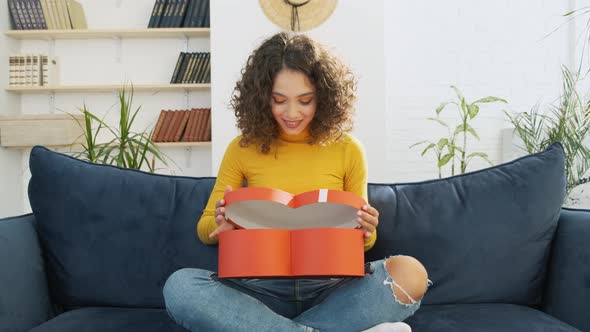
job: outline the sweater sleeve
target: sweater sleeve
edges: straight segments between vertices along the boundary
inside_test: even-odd
[[[199,238],[203,243],[211,245],[218,242],[217,238],[213,239],[209,238],[209,234],[215,230],[217,226],[215,219],[215,208],[216,204],[224,195],[226,186],[229,185],[234,189],[241,188],[245,177],[241,163],[239,154],[240,150],[239,142],[240,138],[238,136],[228,145],[221,163],[215,184],[206,206],[200,219],[197,224],[197,233]]]
[[[362,197],[366,201],[368,202],[367,184],[367,164],[364,149],[361,143],[357,139],[350,135],[350,142],[346,145],[345,158],[345,167],[344,190],[352,192]],[[365,239],[364,246],[364,250],[367,251],[372,248],[375,243],[377,235],[377,229],[371,236]]]

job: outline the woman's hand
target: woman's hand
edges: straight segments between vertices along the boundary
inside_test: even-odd
[[[374,208],[367,204],[362,207],[362,210],[359,210],[357,214],[358,215],[357,219],[357,223],[362,227],[360,228],[364,231],[364,235],[366,238],[370,237],[375,230],[379,223],[378,216],[379,218],[379,212]]]
[[[226,220],[225,215],[225,206],[224,208],[225,202],[223,198],[216,203],[215,217],[215,221],[218,226],[209,236],[210,238],[214,238],[218,236],[222,232],[235,229],[233,225]],[[232,187],[228,185],[225,190],[225,195],[232,190]]]

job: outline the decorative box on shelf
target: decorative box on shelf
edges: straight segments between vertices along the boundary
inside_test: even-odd
[[[82,128],[84,119],[83,115],[53,114],[38,114],[34,115],[16,115],[0,116],[0,146],[5,147],[17,147],[22,148],[36,145],[51,146],[66,146],[82,142],[84,138]]]

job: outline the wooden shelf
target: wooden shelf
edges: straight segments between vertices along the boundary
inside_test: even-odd
[[[157,146],[162,147],[206,147],[211,146],[211,142],[209,141],[207,142],[154,142]]]
[[[56,146],[65,146],[80,142],[83,138],[82,125],[85,118],[81,115],[74,115],[73,117],[68,114],[37,114],[33,115],[14,115],[0,116],[0,146],[4,147],[21,148],[31,147],[35,145]]]
[[[62,113],[57,113],[53,114],[24,114],[4,115],[0,115],[0,123],[3,121],[24,121],[47,120],[74,120],[74,118],[77,120],[82,120],[85,118],[80,114],[76,114],[72,116],[68,114]]]
[[[73,85],[69,86],[10,86],[4,90],[9,92],[22,93],[54,92],[108,92],[117,91],[123,89],[123,85]],[[145,85],[133,85],[134,92],[151,91],[165,91],[188,90],[205,90],[210,89],[211,85],[209,84],[149,84]]]
[[[22,40],[44,40],[67,39],[88,39],[133,38],[179,38],[202,37],[208,37],[210,34],[210,28],[141,28],[139,29],[99,29],[77,30],[12,30],[4,31],[4,34],[10,38]]]

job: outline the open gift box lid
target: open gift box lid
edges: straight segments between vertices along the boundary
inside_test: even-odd
[[[356,222],[357,212],[366,202],[354,193],[336,190],[319,189],[295,195],[277,189],[256,187],[238,189],[225,194],[226,219],[237,227],[237,230],[222,232],[219,236],[219,278],[329,276],[364,276],[364,237]]]
[[[226,219],[238,228],[253,229],[292,229],[315,228],[354,228],[359,226],[356,220],[358,211],[366,203],[364,199],[353,193],[345,191],[324,189],[309,191],[296,195],[281,190],[270,188],[256,187],[252,188],[242,188],[231,191],[225,195]]]

